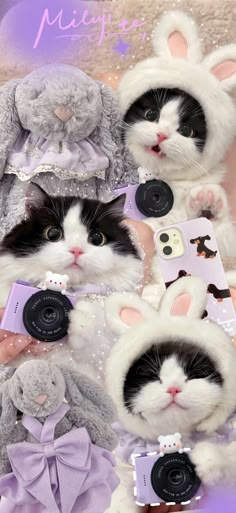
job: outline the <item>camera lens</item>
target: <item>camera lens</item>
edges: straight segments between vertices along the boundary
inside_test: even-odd
[[[168,234],[166,233],[162,233],[160,236],[160,241],[164,243],[168,242],[169,238]]]
[[[158,459],[154,465],[151,472],[151,482],[153,489],[157,495],[159,497],[165,502],[172,502],[179,503],[191,500],[196,495],[201,483],[195,471],[194,465],[193,465],[185,452],[182,454],[176,453],[174,454],[166,455]]]
[[[46,342],[52,342],[59,341],[67,335],[69,322],[68,316],[73,307],[73,306],[69,299],[61,294],[60,292],[48,291],[40,291],[32,295],[26,303],[23,310],[23,322],[26,329],[30,335],[38,340]]]
[[[173,208],[174,199],[172,191],[168,184],[160,180],[151,180],[143,184],[139,185],[136,192],[135,199],[137,207],[142,214],[146,217],[162,217],[168,214],[168,212]]]
[[[172,248],[169,246],[165,246],[163,249],[163,253],[166,255],[170,255],[172,252]]]
[[[169,482],[173,485],[178,485],[183,484],[185,479],[185,475],[181,470],[175,469],[171,469],[169,472],[167,477]]]

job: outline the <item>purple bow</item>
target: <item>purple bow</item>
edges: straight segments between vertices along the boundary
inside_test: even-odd
[[[83,485],[89,471],[91,462],[91,442],[88,434],[85,428],[79,428],[69,432],[52,442],[48,443],[35,443],[24,442],[20,444],[15,444],[8,447],[8,455],[14,473],[20,485],[25,489],[52,513],[70,513]]]

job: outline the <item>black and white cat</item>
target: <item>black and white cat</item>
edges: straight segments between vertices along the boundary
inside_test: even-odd
[[[122,77],[119,86],[120,105],[124,122],[124,135],[127,145],[139,166],[143,167],[142,175],[147,169],[147,179],[154,178],[166,181],[173,190],[174,202],[172,210],[165,217],[146,220],[155,229],[204,215],[214,221],[214,228],[222,256],[236,256],[236,230],[232,223],[226,195],[220,184],[226,171],[225,157],[234,139],[236,127],[235,122],[235,106],[229,93],[236,87],[236,45],[228,45],[217,50],[206,56],[202,56],[200,40],[196,24],[192,18],[180,11],[172,11],[163,15],[156,27],[153,36],[154,56],[139,62]]]
[[[128,290],[133,288],[140,282],[141,263],[140,256],[128,228],[123,222],[123,209],[125,196],[116,199],[106,204],[93,200],[70,197],[49,197],[37,184],[31,184],[28,189],[26,201],[26,218],[12,229],[4,238],[0,245],[0,279],[1,283],[0,300],[0,305],[4,306],[11,284],[19,278],[33,283],[37,283],[44,280],[47,271],[68,275],[71,288],[88,283],[106,286],[116,290]]]
[[[105,305],[106,318],[111,327],[120,338],[111,350],[107,363],[107,387],[117,408],[120,425],[116,429],[121,441],[117,451],[118,468],[121,484],[113,496],[112,503],[109,513],[138,512],[133,493],[133,469],[131,463],[131,454],[137,448],[139,453],[141,447],[148,451],[159,450],[158,437],[172,435],[177,431],[182,435],[184,446],[193,448],[190,456],[196,467],[197,473],[206,487],[236,484],[236,437],[233,425],[236,400],[236,385],[235,376],[236,352],[231,340],[221,328],[215,324],[200,319],[206,303],[206,285],[198,278],[184,277],[170,286],[164,296],[158,313],[140,298],[132,294],[115,294],[107,299]],[[221,435],[219,440],[217,434]]]
[[[69,286],[75,290],[82,285],[91,284],[101,286],[104,295],[104,288],[123,291],[136,289],[142,279],[142,260],[133,236],[124,221],[123,212],[125,196],[116,199],[106,204],[95,200],[83,199],[72,197],[50,197],[37,185],[31,184],[28,189],[26,200],[26,218],[16,226],[5,236],[0,245],[0,305],[4,307],[12,283],[17,280],[24,280],[36,285],[44,281],[46,272],[50,271],[60,274],[66,274],[69,278]],[[104,319],[101,305],[95,301],[79,299],[70,317],[70,332],[68,350],[74,352],[75,359],[78,352],[80,362],[82,362],[80,351],[83,345],[83,363],[89,362],[94,351],[105,354],[101,347],[102,341],[98,339],[99,321],[103,325]],[[41,353],[43,349],[50,354],[54,344],[41,344],[26,349],[29,357]],[[87,343],[80,337],[81,323],[86,325],[85,334]],[[94,357],[97,364],[100,359]],[[106,342],[106,350],[110,349]]]

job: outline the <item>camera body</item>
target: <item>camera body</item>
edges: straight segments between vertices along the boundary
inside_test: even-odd
[[[184,449],[179,452],[166,453],[162,456],[159,452],[155,451],[151,452],[141,452],[132,454],[132,461],[134,468],[134,482],[135,480],[134,493],[137,504],[142,506],[147,505],[156,506],[162,503],[171,504],[188,504],[193,501],[199,501],[203,494],[200,480],[195,471],[194,467],[187,454],[191,449]]]
[[[162,217],[168,214],[172,208],[174,203],[174,198],[173,193],[169,185],[165,182],[160,180],[152,179],[145,183],[134,185],[130,185],[116,189],[113,193],[116,197],[126,193],[126,200],[124,208],[124,214],[128,217],[135,220],[141,220],[152,217],[157,218]]]
[[[12,285],[5,309],[1,324],[2,329],[28,336],[29,334],[36,339],[45,342],[52,342],[61,341],[66,337],[69,323],[69,313],[78,299],[74,296],[68,294],[63,296],[61,292],[53,290],[42,290],[38,288],[30,286],[28,282],[18,281]]]

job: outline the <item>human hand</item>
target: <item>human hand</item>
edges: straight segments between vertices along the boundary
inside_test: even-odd
[[[35,341],[29,336],[24,336],[12,333],[8,331],[2,330],[0,328],[0,364],[5,364],[14,358],[26,348],[30,344]],[[0,309],[0,321],[3,315],[4,309]]]
[[[148,225],[141,221],[132,220],[130,219],[126,219],[126,223],[132,227],[135,231],[142,250],[144,251],[144,262],[143,260],[144,271],[143,286],[147,285],[150,281],[151,265],[152,259],[155,253],[154,236],[153,230]]]

